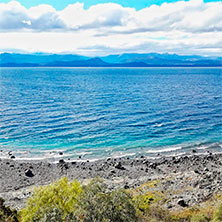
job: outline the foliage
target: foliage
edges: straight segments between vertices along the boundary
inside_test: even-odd
[[[0,221],[3,222],[16,222],[20,221],[18,219],[18,215],[16,210],[12,210],[10,207],[6,207],[4,203],[5,202],[1,197],[0,199]]]
[[[208,217],[209,216],[203,213],[196,213],[198,214],[194,214],[191,219],[191,222],[210,222],[210,218]]]
[[[188,207],[183,209],[173,210],[169,210],[165,208],[167,200],[164,192],[159,191],[156,187],[159,181],[152,181],[142,185],[136,189],[128,190],[121,189],[109,190],[107,185],[102,180],[97,178],[92,180],[88,185],[82,186],[77,181],[69,182],[67,178],[63,178],[58,181],[47,186],[43,186],[35,189],[33,196],[28,199],[26,207],[20,211],[21,218],[21,222],[211,222],[222,222],[222,197],[220,194],[216,195],[204,203],[193,207]],[[4,206],[4,202],[0,198],[0,222],[18,222],[16,211],[12,211],[11,209]],[[215,211],[216,205],[218,207]],[[219,201],[221,204],[218,206]]]
[[[221,222],[222,220],[222,203],[220,203],[214,214],[213,218],[213,222]]]
[[[78,203],[78,208],[77,213],[79,221],[90,222],[132,222],[136,221],[136,214],[131,195],[122,189],[117,189],[113,191],[107,191],[107,187],[102,181],[98,179],[93,179],[88,185],[84,187],[83,195],[79,198]]]
[[[46,215],[51,215],[53,211],[57,216],[60,215],[61,221],[68,215],[74,211],[76,205],[77,197],[81,194],[82,190],[81,184],[75,181],[69,183],[67,178],[63,178],[58,181],[49,185],[40,187],[39,188],[35,188],[33,196],[30,198],[28,200],[25,208],[21,210],[22,222],[48,221]],[[57,218],[58,222],[60,220]]]
[[[133,199],[139,221],[159,221],[157,222],[166,221],[170,221],[170,218],[168,210],[163,207],[167,200],[165,198],[165,194],[155,189],[157,185],[160,181],[154,180],[144,184],[132,191],[133,193]]]

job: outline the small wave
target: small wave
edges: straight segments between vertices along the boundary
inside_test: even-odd
[[[155,122],[154,127],[160,127],[164,125],[161,123],[156,123]]]
[[[119,154],[115,154],[115,152],[112,156],[112,158],[121,158],[125,157],[134,156],[137,154],[135,153],[131,153]]]
[[[204,144],[200,144],[197,148],[198,150],[211,149],[216,149],[220,148],[218,149],[222,148],[222,144],[217,142],[216,143]]]
[[[197,147],[198,150],[202,150],[207,149],[210,147],[206,145],[201,145],[203,146]]]
[[[83,152],[75,153],[75,155],[79,155],[83,156],[93,154],[93,152],[89,152],[88,150],[88,152],[87,151]]]
[[[171,147],[162,149],[152,150],[154,149],[146,151],[146,153],[149,153],[147,154],[151,153],[155,153],[170,152],[180,150],[182,149],[182,146],[177,146],[179,147]]]

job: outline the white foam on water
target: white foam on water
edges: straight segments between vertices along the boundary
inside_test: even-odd
[[[146,151],[146,153],[150,154],[149,153],[151,154],[152,153],[157,153],[170,152],[180,150],[182,149],[182,146],[178,146],[176,147],[172,147],[161,149],[154,150],[154,149]]]
[[[112,154],[112,158],[119,158],[131,156],[135,156],[136,154],[137,153],[132,153],[118,154],[114,154],[116,153]]]
[[[79,155],[83,156],[93,154],[93,152],[92,151],[88,151],[88,153],[86,150],[85,152],[81,152],[77,153],[79,152],[75,153],[75,155]]]
[[[201,145],[203,146],[197,147],[198,150],[202,150],[207,149],[210,147],[206,145]]]
[[[155,122],[154,127],[160,127],[164,125],[161,123],[160,124],[156,123]]]

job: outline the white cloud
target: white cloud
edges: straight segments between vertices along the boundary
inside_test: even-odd
[[[60,11],[56,11],[52,6],[43,4],[38,6],[27,9],[17,2],[13,1],[7,4],[0,2],[0,51],[6,51],[12,49],[32,51],[59,52],[68,52],[88,54],[100,54],[119,53],[131,51],[138,52],[149,52],[147,51],[205,54],[220,54],[222,43],[222,2],[217,2],[205,3],[201,0],[192,0],[188,1],[180,1],[173,3],[165,3],[159,6],[155,5],[137,11],[133,8],[126,8],[114,3],[100,4],[95,5],[86,10],[81,2],[69,5],[64,9]]]
[[[58,14],[54,8],[48,5],[41,5],[27,9],[20,4],[20,3],[16,1],[12,1],[7,4],[3,3],[0,3],[0,31],[4,32],[13,31],[25,31],[29,30],[38,31],[49,30],[47,31],[58,29],[64,29],[67,27],[66,26],[61,19],[60,20]]]

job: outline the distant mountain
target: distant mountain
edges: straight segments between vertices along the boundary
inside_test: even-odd
[[[90,58],[92,59],[82,60],[66,61],[56,61],[49,63],[45,64],[46,66],[53,67],[105,67],[109,65],[109,64],[105,62],[99,58]]]
[[[43,65],[50,62],[59,61],[66,62],[75,60],[76,61],[89,59],[89,57],[82,56],[78,55],[64,54],[46,54],[42,53],[30,54],[23,54],[11,53],[13,54],[7,53],[2,53],[4,54],[0,54],[0,63],[2,64],[9,63],[13,64],[12,63],[20,64],[18,63],[32,63],[36,64]]]
[[[192,66],[201,65],[205,66],[209,65],[210,66],[212,65],[221,66],[222,62],[222,58],[220,57],[204,57],[193,55],[183,55],[171,54],[165,53],[167,54],[150,53],[146,54],[128,53],[129,54],[114,55],[110,55],[105,57],[101,57],[102,60],[109,63],[124,63],[137,62],[141,62],[145,63],[149,66],[153,66],[151,65],[158,66]]]
[[[16,54],[4,53],[0,55],[0,67],[181,67],[199,67],[197,66],[204,67],[210,66],[221,67],[222,65],[222,57],[204,57],[193,55],[187,56],[183,55],[171,54],[159,54],[155,53],[141,54],[134,53],[118,55],[111,55],[104,57],[100,57],[92,58],[79,55],[48,54],[39,53],[37,54]]]

